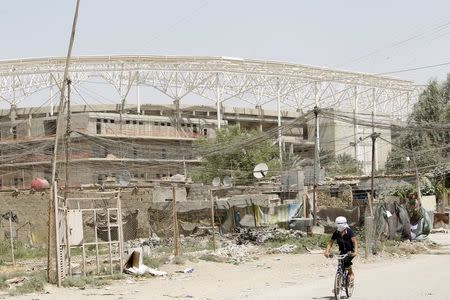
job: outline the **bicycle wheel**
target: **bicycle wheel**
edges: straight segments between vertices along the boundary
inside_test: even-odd
[[[341,273],[337,273],[335,279],[334,288],[334,292],[335,298],[336,300],[340,299],[342,283],[342,275]]]
[[[354,289],[354,279],[352,282],[346,282],[346,286],[345,290],[346,292],[347,298],[350,298],[352,296]],[[348,281],[348,277],[347,276],[347,281]]]

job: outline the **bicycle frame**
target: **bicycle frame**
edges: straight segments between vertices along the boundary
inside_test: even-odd
[[[334,291],[336,299],[339,299],[341,292],[341,291],[345,289],[348,273],[344,266],[344,260],[348,255],[349,254],[345,254],[343,255],[339,255],[337,256],[338,260],[338,266],[336,274],[335,283],[335,289]]]

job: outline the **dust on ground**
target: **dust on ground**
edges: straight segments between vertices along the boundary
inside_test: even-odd
[[[176,261],[170,255],[158,268],[167,272],[167,276],[159,277],[142,277],[128,276],[121,280],[112,281],[110,285],[97,288],[88,287],[68,288],[57,288],[53,286],[46,286],[43,293],[21,296],[17,299],[78,299],[82,298],[97,299],[153,299],[237,299],[257,294],[265,290],[305,284],[326,277],[335,272],[336,260],[323,257],[319,244],[329,236],[314,240],[309,239],[297,232],[276,230],[267,234],[263,232],[239,232],[223,240],[219,239],[220,248],[215,252],[205,249],[183,254],[187,259]],[[371,268],[371,266],[382,265],[413,259],[414,254],[437,251],[449,251],[450,239],[448,234],[443,233],[430,235],[430,240],[424,243],[410,242],[398,242],[398,244],[390,244],[376,255],[366,259],[362,251],[355,260],[355,273],[360,268]],[[168,246],[161,242],[154,242],[150,252],[162,254],[156,249]],[[206,255],[225,258],[223,260],[200,259]],[[399,252],[387,252],[392,248]],[[444,246],[437,248],[436,242]],[[210,239],[205,236],[196,239]],[[244,235],[251,238],[241,239]]]

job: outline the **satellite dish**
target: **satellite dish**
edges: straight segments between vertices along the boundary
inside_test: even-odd
[[[128,186],[131,178],[130,172],[126,171],[122,173],[122,174],[117,176],[116,179],[116,183],[124,187]]]
[[[266,176],[268,172],[268,168],[267,164],[263,163],[261,163],[256,165],[253,171],[253,174],[255,178],[260,179]]]
[[[226,175],[223,179],[223,186],[226,187],[231,187],[232,183],[232,181],[231,177],[227,176]]]
[[[220,178],[218,177],[214,177],[212,183],[212,184],[214,187],[218,187],[220,184]]]

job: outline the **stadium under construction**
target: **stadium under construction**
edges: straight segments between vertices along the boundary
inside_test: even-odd
[[[288,63],[233,58],[157,56],[97,56],[93,57],[73,57],[69,71],[72,104],[68,107],[57,105],[65,63],[63,58],[26,59],[0,62],[0,184],[2,188],[28,188],[33,177],[51,178],[51,163],[57,131],[57,117],[61,113],[60,127],[70,115],[70,186],[79,186],[97,183],[120,176],[130,176],[133,180],[150,181],[160,180],[178,174],[185,174],[200,162],[202,154],[194,145],[196,139],[214,137],[217,129],[233,126],[261,132],[278,144],[281,159],[288,153],[304,158],[313,158],[315,125],[312,110],[317,106],[323,114],[319,116],[320,131],[319,140],[321,149],[330,150],[336,154],[347,153],[362,163],[364,172],[371,172],[370,141],[367,137],[375,130],[388,142],[379,144],[376,154],[376,167],[382,169],[390,150],[391,126],[400,123],[417,100],[420,88],[411,82],[380,76],[312,67]],[[65,164],[63,147],[57,154],[58,170]],[[65,129],[58,134],[63,139]]]

